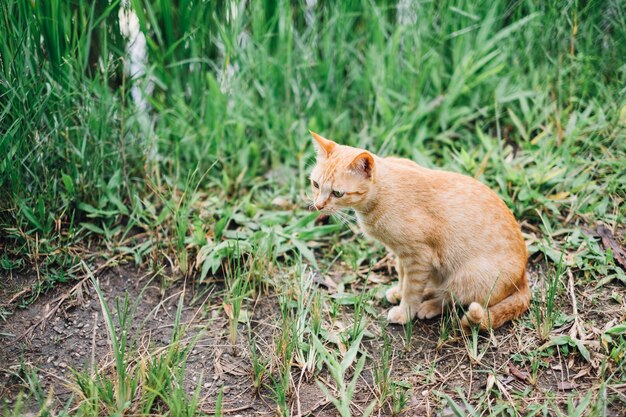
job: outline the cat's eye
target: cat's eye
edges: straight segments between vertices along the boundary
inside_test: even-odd
[[[314,188],[319,189],[319,185],[316,181],[312,181],[312,183],[314,187]]]
[[[334,197],[339,198],[343,197],[345,193],[343,192],[337,191],[333,191],[332,194]]]

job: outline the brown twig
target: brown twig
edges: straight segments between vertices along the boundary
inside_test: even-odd
[[[248,405],[240,407],[227,409],[222,409],[221,412],[223,414],[230,414],[241,411],[249,409],[254,407],[251,405]],[[215,415],[217,410],[215,409],[200,409],[203,413]]]
[[[569,336],[574,339],[578,338],[582,340],[586,338],[586,334],[580,322],[578,309],[574,286],[574,279],[572,271],[568,267],[567,271],[568,279],[568,290],[572,303],[572,307],[574,318],[574,322],[570,330]]]
[[[13,345],[27,338],[31,337],[34,331],[39,327],[44,326],[47,321],[54,315],[65,301],[82,291],[84,283],[90,278],[90,276],[100,272],[109,266],[114,261],[124,254],[120,254],[110,258],[105,262],[90,273],[86,273],[76,284],[63,294],[52,301],[47,306],[46,313],[34,324],[26,330],[23,334],[13,341],[10,345]],[[52,309],[49,305],[53,305]]]

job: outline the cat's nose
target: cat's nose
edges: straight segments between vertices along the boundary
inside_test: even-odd
[[[325,200],[324,202],[316,201],[313,205],[314,209],[318,211],[323,210],[326,204]]]

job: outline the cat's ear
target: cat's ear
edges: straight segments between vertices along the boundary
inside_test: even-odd
[[[355,173],[367,179],[371,179],[374,167],[374,159],[372,154],[365,151],[356,156],[350,164],[349,169]]]
[[[321,136],[314,132],[309,131],[313,137],[316,150],[319,157],[323,157],[325,158],[329,156],[337,145],[336,143]]]

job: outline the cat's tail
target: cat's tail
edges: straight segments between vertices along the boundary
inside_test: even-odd
[[[484,331],[497,328],[509,321],[518,318],[529,308],[530,302],[530,290],[528,282],[528,274],[525,272],[517,287],[517,291],[506,298],[486,309],[479,302],[472,302],[469,306],[467,312],[461,321],[461,325],[464,331],[468,331],[471,325],[480,325],[480,330]]]

